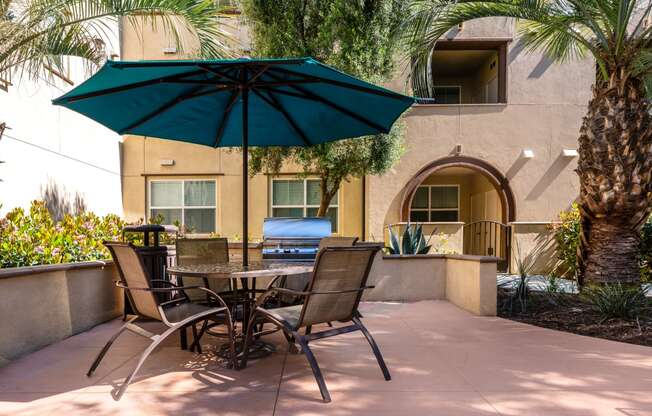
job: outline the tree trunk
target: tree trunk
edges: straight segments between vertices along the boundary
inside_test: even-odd
[[[341,180],[332,180],[333,184],[329,187],[328,178],[322,176],[321,181],[321,196],[320,205],[317,214],[318,217],[325,217],[332,199],[336,194],[339,187],[341,183]]]
[[[634,282],[640,280],[637,256],[639,248],[640,230],[650,213],[652,185],[652,139],[650,109],[643,82],[629,73],[624,67],[609,69],[612,78],[606,81],[598,76],[590,103],[580,131],[579,146],[579,156],[577,172],[580,178],[581,239],[578,249],[578,280],[582,285],[585,281],[604,282]]]

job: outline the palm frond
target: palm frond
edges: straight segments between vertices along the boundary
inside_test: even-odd
[[[450,29],[464,22],[490,17],[503,17],[515,19],[519,24],[519,31],[528,49],[543,49],[548,56],[557,61],[562,61],[591,54],[599,61],[604,58],[600,48],[608,46],[607,33],[611,33],[610,27],[613,11],[606,6],[604,0],[413,0],[404,27],[410,58],[416,64],[412,76],[417,79],[412,81],[421,91],[426,80],[425,75],[428,71],[427,65],[438,40],[444,36]]]
[[[53,52],[59,51],[83,58],[93,65],[99,63],[97,45],[99,40],[107,41],[114,36],[113,29],[116,19],[123,17],[133,22],[137,21],[155,28],[160,25],[166,34],[173,39],[180,51],[194,57],[233,57],[236,42],[230,33],[216,2],[208,0],[28,0],[21,3],[23,7],[14,7],[17,15],[14,19],[0,19],[0,72],[13,71],[19,69],[33,76],[41,75],[45,64],[55,64],[58,59]],[[12,10],[10,0],[8,9]]]

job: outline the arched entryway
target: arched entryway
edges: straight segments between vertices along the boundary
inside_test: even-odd
[[[450,156],[433,161],[419,170],[404,188],[400,217],[402,222],[430,223],[434,227],[444,228],[447,223],[451,224],[456,223],[461,228],[462,250],[464,254],[487,255],[497,256],[503,258],[503,265],[507,266],[509,259],[511,235],[508,223],[514,221],[516,213],[514,196],[507,179],[498,169],[483,160],[466,156]]]

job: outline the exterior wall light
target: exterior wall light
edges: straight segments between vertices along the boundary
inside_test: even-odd
[[[521,154],[521,158],[526,159],[530,159],[534,158],[534,151],[530,149],[523,149]]]
[[[174,166],[175,162],[175,160],[171,159],[161,159],[160,161],[160,165],[163,166]]]
[[[562,152],[563,157],[569,158],[573,158],[578,156],[578,151],[575,149],[563,149]]]

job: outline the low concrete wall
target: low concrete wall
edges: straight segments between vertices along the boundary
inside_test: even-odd
[[[365,291],[364,300],[377,301],[416,301],[446,298],[446,260],[445,255],[384,256],[379,254],[375,260],[370,273],[368,284],[376,288]]]
[[[481,256],[459,255],[427,254],[429,255],[397,256],[378,255],[373,264],[368,283],[376,287],[365,292],[363,300],[374,301],[397,301],[446,300],[474,314],[488,316],[495,316],[497,291],[496,279],[498,258]]]
[[[555,268],[557,261],[557,247],[551,222],[531,223],[515,222],[510,224],[512,228],[512,241],[511,270],[514,274],[517,270],[516,260],[520,255],[524,261],[533,263],[531,274],[550,274]]]
[[[477,315],[490,316],[495,316],[497,312],[497,304],[496,261],[492,258],[476,256],[458,256],[446,259],[446,299],[458,306]]]
[[[122,291],[112,284],[118,278],[114,265],[110,262],[83,262],[76,263],[0,269],[0,349],[0,365],[22,355],[86,330],[98,324],[114,318],[121,314],[123,306]]]

